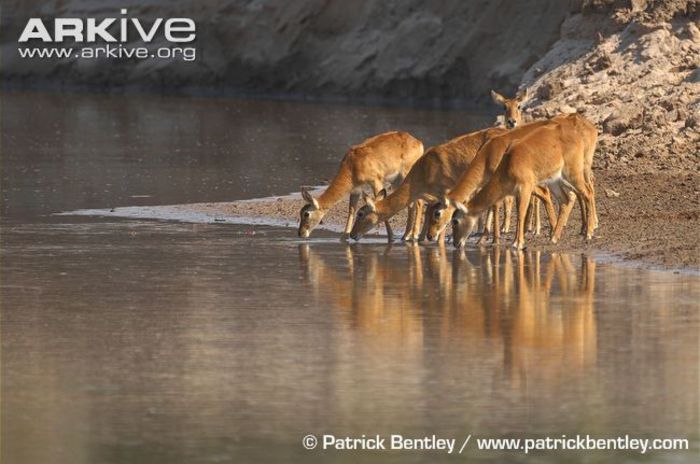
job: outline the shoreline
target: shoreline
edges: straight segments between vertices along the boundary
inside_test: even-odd
[[[555,245],[548,242],[549,227],[543,213],[543,234],[538,237],[528,236],[527,245],[543,252],[590,253],[620,264],[651,270],[700,274],[700,199],[695,186],[700,185],[700,174],[694,172],[668,173],[614,174],[607,172],[596,172],[597,201],[601,225],[591,242],[584,242],[577,233],[580,226],[580,215],[577,205],[572,213],[560,243]],[[62,215],[146,219],[199,223],[282,227],[294,230],[298,224],[297,214],[303,202],[298,192],[287,195],[213,203],[198,203],[160,206],[140,206],[82,210],[56,213]],[[332,209],[318,228],[335,233],[342,231],[346,216],[347,201],[342,201]],[[402,234],[406,211],[391,219],[396,235]],[[360,242],[385,236],[383,226],[375,229]],[[512,240],[513,222],[510,235],[506,233],[504,247]],[[318,187],[313,192],[315,196],[324,187]],[[314,233],[309,240],[313,241]]]

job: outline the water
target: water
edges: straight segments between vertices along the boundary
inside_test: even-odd
[[[3,216],[32,216],[74,209],[216,201],[256,197],[298,191],[301,184],[314,185],[335,175],[340,160],[349,146],[377,133],[400,129],[410,131],[428,147],[487,123],[488,118],[459,111],[440,112],[436,111],[204,98],[178,98],[32,94],[3,94],[2,99],[2,178]]]
[[[700,280],[697,276],[640,270],[581,255],[518,253],[504,249],[455,251],[446,249],[374,243],[345,246],[326,234],[307,244],[296,239],[292,230],[262,226],[189,224],[160,221],[51,216],[52,212],[84,208],[226,200],[284,193],[317,177],[332,176],[342,147],[373,132],[404,126],[430,144],[476,126],[480,120],[463,113],[249,101],[9,94],[3,96],[2,183],[2,462],[14,463],[409,462],[696,462],[699,443]],[[309,433],[347,436],[403,434],[416,437],[434,434],[463,441],[465,437],[533,437],[587,434],[606,439],[620,436],[689,438],[690,450],[647,453],[550,451],[533,453],[478,451],[473,440],[460,458],[436,452],[304,451],[300,439]]]

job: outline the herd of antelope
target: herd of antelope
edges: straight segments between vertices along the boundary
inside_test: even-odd
[[[527,97],[524,92],[511,99],[491,91],[492,100],[503,106],[505,127],[492,127],[460,136],[424,151],[422,142],[406,132],[397,131],[380,134],[352,147],[343,158],[338,173],[323,193],[315,199],[304,187],[301,193],[306,203],[300,211],[299,237],[307,238],[334,204],[350,194],[349,211],[342,239],[352,238],[358,240],[380,222],[385,224],[389,241],[394,239],[389,220],[401,210],[408,208],[408,217],[403,241],[445,241],[446,227],[451,224],[454,247],[462,247],[480,223],[482,244],[490,234],[494,243],[498,243],[502,232],[509,232],[513,205],[517,203],[517,227],[512,247],[524,249],[527,227],[534,222],[532,229],[537,236],[540,232],[540,201],[544,204],[551,230],[551,242],[558,243],[574,204],[578,201],[582,216],[581,234],[589,241],[598,225],[592,164],[597,140],[596,127],[579,114],[562,114],[548,119],[522,124],[521,103]],[[503,225],[499,224],[501,207],[505,210]],[[557,214],[552,198],[560,205]],[[361,198],[366,204],[360,208]]]

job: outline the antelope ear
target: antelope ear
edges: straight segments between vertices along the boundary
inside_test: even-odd
[[[496,104],[503,105],[505,104],[505,97],[498,93],[493,90],[491,90],[491,96],[493,100]]]
[[[364,200],[366,204],[372,211],[376,211],[376,206],[374,200],[369,196],[370,195],[364,194]]]
[[[318,202],[310,193],[307,188],[303,187],[301,189],[301,194],[304,200],[309,204],[313,205],[315,209],[320,209]]]
[[[521,102],[525,100],[527,98],[528,92],[527,88],[523,88],[517,93],[516,98],[519,102]]]
[[[387,197],[387,193],[386,189],[382,189],[375,197],[376,202],[377,201],[385,199]]]
[[[467,214],[468,212],[467,207],[461,202],[455,202],[455,206],[457,210],[461,211],[462,213]]]

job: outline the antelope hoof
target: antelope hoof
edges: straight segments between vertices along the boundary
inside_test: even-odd
[[[343,233],[340,238],[340,241],[343,242],[348,242],[350,238],[350,234]]]

